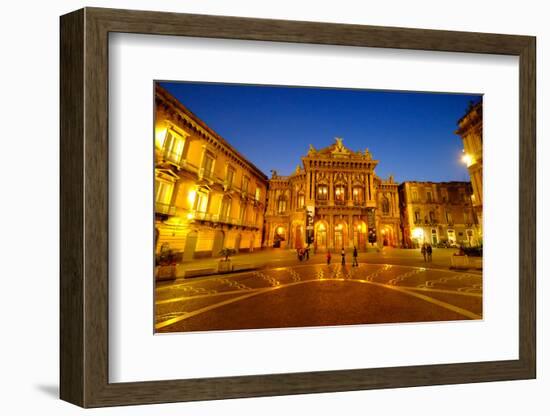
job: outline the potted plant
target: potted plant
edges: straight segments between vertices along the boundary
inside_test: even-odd
[[[161,247],[160,253],[156,257],[156,278],[161,280],[166,279],[174,279],[176,274],[176,258],[175,254],[168,244],[164,243]]]
[[[223,258],[219,260],[218,265],[218,272],[220,273],[224,273],[231,272],[232,270],[232,263],[230,257],[229,259],[230,256],[235,254],[237,250],[228,248],[225,248],[221,250],[219,254],[223,256]]]

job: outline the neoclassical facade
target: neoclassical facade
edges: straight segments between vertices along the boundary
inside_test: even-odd
[[[461,245],[466,246],[476,246],[480,244],[480,229],[472,199],[472,185],[468,182],[423,182],[407,181],[399,185],[399,196],[401,203],[401,222],[404,238],[404,246],[410,248],[419,246],[423,243],[434,245],[443,244],[451,246]]]
[[[463,137],[466,155],[471,156],[469,167],[473,182],[404,182],[398,185],[390,175],[386,180],[374,173],[378,163],[368,150],[356,151],[348,149],[340,137],[327,147],[318,150],[311,145],[292,174],[283,177],[273,170],[271,179],[169,93],[157,84],[155,92],[155,253],[160,254],[167,250],[180,253],[182,262],[209,256],[219,257],[221,249],[228,248],[247,252],[261,248],[276,247],[294,249],[309,246],[320,252],[356,248],[360,251],[387,246],[400,247],[413,247],[423,242],[435,244],[445,241],[455,244],[476,245],[481,243],[482,184],[481,179],[481,107],[476,106],[460,121],[458,133]]]
[[[218,256],[222,248],[233,248],[237,250],[248,250],[261,247],[267,189],[267,177],[254,165],[165,90],[157,85],[155,92],[155,249],[157,254],[168,249],[183,253],[183,261],[206,256]]]
[[[478,103],[471,105],[467,112],[458,122],[458,128],[455,133],[461,137],[464,148],[463,162],[467,165],[473,190],[472,201],[480,227],[482,226],[483,196],[483,133],[482,100]]]
[[[264,246],[273,247],[299,248],[309,245],[318,251],[349,249],[355,247],[363,251],[376,246],[399,246],[402,242],[398,194],[398,185],[391,176],[386,181],[374,174],[378,161],[373,159],[370,151],[353,151],[345,147],[341,138],[336,138],[334,143],[325,148],[318,150],[311,145],[308,151],[292,174],[288,176],[280,176],[274,170],[268,184],[267,208],[265,215]]]

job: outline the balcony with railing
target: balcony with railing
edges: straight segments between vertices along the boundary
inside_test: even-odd
[[[253,229],[259,229],[258,225],[253,222],[238,219],[216,214],[212,214],[207,212],[195,212],[193,217],[194,221],[206,222],[211,223],[227,225]]]
[[[329,205],[329,201],[325,199],[318,199],[315,201],[316,205],[321,206],[327,206]]]
[[[200,168],[199,173],[199,179],[208,181],[213,182],[215,181],[215,176],[213,170],[207,170],[204,168]]]
[[[185,164],[185,159],[182,158],[182,154],[180,153],[167,151],[163,153],[163,159],[168,162],[179,167],[183,167]]]
[[[155,202],[155,213],[158,214],[171,216],[175,215],[176,211],[176,207],[170,204],[163,203],[159,202]]]

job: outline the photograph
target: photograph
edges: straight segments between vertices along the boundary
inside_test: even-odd
[[[483,145],[483,94],[402,91],[170,81],[154,81],[154,209],[152,225],[154,229],[155,333],[185,332],[477,320],[483,319]]]

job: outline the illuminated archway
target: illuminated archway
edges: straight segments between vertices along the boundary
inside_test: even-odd
[[[337,250],[348,247],[348,227],[347,223],[343,220],[339,220],[335,222],[334,231],[333,246],[335,250]]]
[[[291,240],[291,247],[294,248],[302,248],[306,246],[305,240],[304,227],[301,221],[300,222],[296,222],[292,225]]]
[[[286,245],[286,239],[287,231],[286,226],[282,224],[279,224],[274,227],[273,242],[273,247],[275,248],[279,248]]]
[[[390,225],[384,225],[381,229],[381,241],[383,246],[396,246],[397,243],[396,238],[394,227]]]
[[[325,220],[315,222],[314,231],[314,245],[315,249],[326,250],[328,247],[328,224]]]
[[[355,221],[353,227],[353,243],[355,247],[359,250],[366,250],[367,246],[367,227],[365,222],[361,220],[362,221]]]

